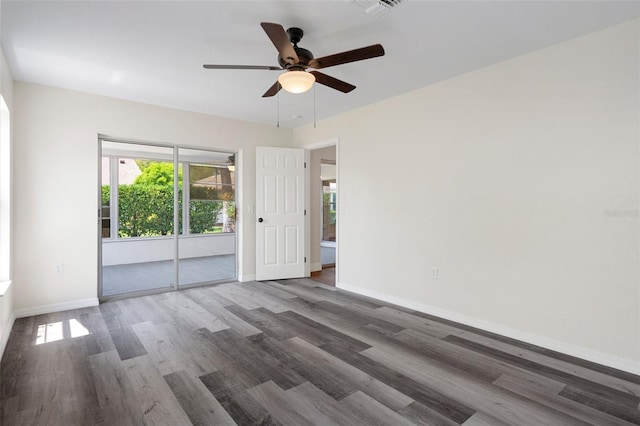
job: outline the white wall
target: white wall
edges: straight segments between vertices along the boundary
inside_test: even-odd
[[[0,223],[0,230],[3,234],[3,240],[9,234],[8,241],[4,240],[0,246],[0,250],[4,251],[9,250],[9,256],[5,257],[3,252],[0,267],[2,268],[0,280],[0,358],[4,350],[14,321],[13,310],[13,286],[11,282],[12,274],[12,257],[11,248],[13,239],[11,235],[12,202],[11,197],[7,197],[6,191],[7,177],[9,188],[11,184],[11,167],[7,175],[6,170],[6,163],[3,158],[7,155],[6,145],[2,149],[2,171],[0,171],[2,203],[2,223]],[[12,149],[11,132],[11,124],[13,120],[13,82],[3,49],[0,43],[0,94],[4,100],[8,111],[3,111],[0,123],[0,130],[4,139],[9,131],[10,143],[8,149],[10,163]],[[5,221],[9,212],[8,223]],[[9,122],[5,121],[8,114]],[[6,128],[9,123],[9,129]]]
[[[142,238],[104,240],[102,248],[102,265],[105,266],[170,260],[174,259],[175,243],[173,237],[148,237]],[[185,237],[179,237],[179,244],[178,251],[180,259],[233,254],[235,250],[235,233],[225,234],[192,235]]]
[[[294,130],[294,145],[303,146],[336,137],[340,140],[339,186],[339,286],[436,313],[579,356],[640,373],[639,178],[639,109],[638,24],[636,20],[467,74],[318,123],[317,129],[306,127]],[[430,279],[431,267],[439,267],[439,280]],[[381,164],[391,171],[381,176]]]
[[[81,304],[97,298],[97,258],[98,148],[97,137],[99,133],[116,137],[226,150],[242,150],[237,168],[241,176],[238,189],[242,192],[238,207],[241,252],[243,261],[240,267],[240,276],[245,279],[255,275],[255,215],[245,213],[249,204],[255,202],[255,146],[291,146],[291,130],[136,103],[49,87],[17,82],[15,86],[15,201],[15,259],[14,282],[15,308],[23,315],[63,302],[72,307],[74,300]],[[54,263],[64,263],[64,275],[53,276]]]
[[[320,245],[322,236],[322,217],[321,213],[322,207],[322,182],[320,178],[321,174],[321,164],[322,160],[327,160],[336,161],[336,146],[330,146],[310,151],[310,227],[311,267],[311,271],[322,270]]]

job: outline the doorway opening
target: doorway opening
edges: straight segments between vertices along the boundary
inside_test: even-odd
[[[237,273],[235,219],[235,158],[233,153],[116,140],[100,139],[100,253],[99,294],[101,299],[154,293],[198,285],[236,280]]]
[[[332,160],[321,159],[321,170],[322,194],[321,221],[322,225],[320,249],[321,253],[321,265],[323,269],[335,267],[336,233],[337,197],[336,166],[336,162]]]
[[[338,232],[338,173],[336,149],[336,145],[330,145],[310,151],[311,169],[310,167],[311,191],[311,235],[312,279],[331,285],[336,285],[337,242]]]

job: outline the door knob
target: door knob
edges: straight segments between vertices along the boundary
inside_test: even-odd
[[[258,222],[261,223],[263,222],[263,218],[258,218]]]

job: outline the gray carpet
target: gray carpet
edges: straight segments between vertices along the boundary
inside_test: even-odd
[[[142,263],[107,266],[103,267],[103,296],[108,296],[138,291],[166,288],[172,288],[174,284],[174,274],[173,261],[159,261]],[[223,255],[185,259],[181,259],[179,265],[179,285],[187,285],[228,279],[231,280],[236,278],[236,266],[235,255]]]

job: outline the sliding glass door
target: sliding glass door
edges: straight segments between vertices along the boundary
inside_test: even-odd
[[[236,278],[235,233],[235,167],[233,154],[228,153],[108,140],[101,140],[101,206],[100,211],[101,233],[101,297],[106,298],[126,294],[142,294],[173,289],[189,285],[232,280]]]
[[[232,154],[179,148],[178,156],[183,172],[182,206],[186,206],[182,211],[182,230],[179,240],[179,285],[184,286],[202,283],[236,279],[235,198],[235,156]]]

